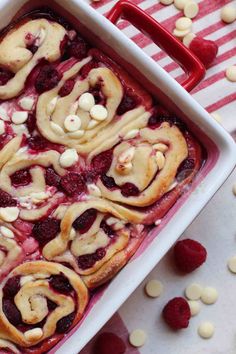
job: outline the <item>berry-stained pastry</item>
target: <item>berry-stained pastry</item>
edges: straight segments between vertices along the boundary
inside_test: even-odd
[[[128,262],[155,224],[159,224],[177,200],[188,188],[202,164],[202,153],[200,145],[182,122],[157,101],[120,66],[98,49],[93,47],[70,25],[56,15],[36,11],[23,17],[2,32],[0,43],[0,281],[0,351],[4,353],[35,354],[46,353],[74,326],[79,322],[85,313],[88,302],[98,287],[114,277],[119,270]]]

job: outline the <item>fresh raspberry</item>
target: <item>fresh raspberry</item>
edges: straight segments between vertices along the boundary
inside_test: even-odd
[[[61,180],[60,184],[63,190],[67,195],[71,196],[78,195],[85,191],[86,187],[84,177],[76,173],[72,172],[61,178]]]
[[[87,210],[76,219],[73,223],[73,225],[74,229],[80,232],[80,234],[86,233],[90,228],[94,222],[97,216],[97,210],[92,208]]]
[[[20,289],[20,276],[15,276],[8,279],[8,280],[5,285],[3,289],[3,293],[5,297],[9,298],[13,297],[17,294]]]
[[[128,111],[133,109],[137,107],[140,102],[140,98],[133,93],[134,92],[128,89],[124,95],[122,100],[117,110],[117,114],[120,115],[122,115]]]
[[[41,151],[46,149],[47,147],[47,140],[42,137],[38,135],[37,136],[29,137],[27,140],[27,142],[30,148],[37,151]]]
[[[181,272],[189,273],[193,271],[199,267],[206,261],[207,253],[206,249],[198,242],[194,240],[188,239],[184,239],[186,240],[178,241],[174,247],[174,256],[175,262],[179,270],[183,271]]]
[[[191,42],[189,48],[202,62],[207,69],[210,65],[215,59],[217,55],[218,51],[218,47],[216,43],[210,40],[205,40],[204,38],[200,37],[195,37]]]
[[[33,114],[29,113],[28,116],[28,120],[27,118],[26,125],[28,130],[30,134],[35,130],[36,126],[36,116]]]
[[[36,79],[35,84],[36,91],[41,94],[42,93],[44,92],[52,89],[58,84],[62,77],[62,74],[57,71],[53,66],[49,65],[46,65],[42,67]]]
[[[60,181],[61,179],[60,177],[55,171],[52,167],[48,167],[46,170],[45,179],[47,185],[56,187],[57,189],[60,185]]]
[[[93,158],[92,162],[93,170],[94,170],[98,173],[96,174],[102,174],[106,173],[109,169],[111,165],[112,162],[113,152],[112,150],[106,150]]]
[[[126,183],[125,184],[121,186],[121,194],[126,197],[134,196],[138,196],[140,192],[139,193],[139,189],[133,184],[128,182]]]
[[[180,297],[175,297],[166,304],[163,310],[162,314],[165,321],[172,329],[176,330],[188,327],[190,318],[191,317],[190,308],[188,303],[184,298]]]
[[[49,218],[36,222],[32,230],[32,236],[38,241],[40,245],[44,245],[45,244],[51,240],[59,233],[60,229],[60,221],[56,219],[52,218]]]
[[[25,186],[29,184],[32,180],[31,176],[28,170],[24,169],[16,171],[14,174],[13,173],[10,177],[11,179],[11,183],[16,187],[21,186]]]
[[[69,95],[73,89],[75,84],[75,81],[72,79],[70,79],[66,81],[59,91],[59,95],[62,97]]]
[[[4,191],[0,189],[0,207],[12,207],[17,205],[17,201],[11,197],[11,195]]]
[[[54,289],[60,292],[67,293],[72,291],[73,289],[67,278],[62,274],[52,275],[49,282],[53,289]]]
[[[74,312],[72,313],[71,314],[60,319],[57,323],[56,329],[58,333],[64,333],[69,329],[72,324],[75,317],[75,313]]]
[[[75,39],[69,43],[69,46],[68,51],[69,55],[78,59],[81,60],[87,56],[88,48],[88,46],[84,39],[78,36]]]
[[[8,320],[12,325],[16,326],[20,324],[21,324],[22,320],[21,319],[21,314],[19,310],[17,309],[16,305],[12,301],[8,299],[4,299],[3,302],[3,311],[6,316]]]
[[[114,334],[110,332],[104,332],[98,336],[94,344],[93,351],[94,354],[124,354],[126,350],[126,348],[125,344],[121,338]]]
[[[14,75],[14,74],[6,69],[2,68],[0,68],[0,86],[5,85]]]
[[[95,253],[82,255],[78,257],[77,262],[79,267],[84,270],[92,267],[95,263],[103,258],[106,254],[106,250],[103,248],[98,248]]]

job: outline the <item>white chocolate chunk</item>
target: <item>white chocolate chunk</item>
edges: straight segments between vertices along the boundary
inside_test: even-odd
[[[101,190],[94,184],[90,184],[86,186],[88,187],[87,188],[89,193],[90,194],[96,197],[100,197],[101,195]]]
[[[226,73],[226,77],[229,81],[234,82],[236,82],[236,65],[234,65],[232,66],[228,68],[227,67]]]
[[[28,111],[32,110],[32,109],[34,105],[34,99],[31,97],[26,96],[24,97],[19,100],[19,104],[21,108]]]
[[[43,332],[41,328],[34,328],[30,330],[29,330],[25,332],[24,331],[24,335],[26,339],[26,340],[34,342],[35,341],[39,339],[43,336]]]
[[[183,10],[185,6],[190,0],[174,0],[174,5],[177,9],[182,10]]]
[[[18,217],[19,215],[19,211],[18,207],[8,207],[2,208],[1,206],[0,211],[0,218],[5,221],[7,222],[11,222],[15,221]]]
[[[139,133],[139,129],[133,129],[129,131],[123,138],[123,140],[127,140],[135,138]]]
[[[132,331],[129,336],[129,341],[132,346],[137,347],[141,347],[145,344],[147,337],[147,336],[146,332],[141,329],[137,329],[133,331]]]
[[[190,33],[190,28],[189,28],[185,30],[179,30],[175,28],[173,31],[173,35],[178,38],[182,39],[183,38],[188,34]]]
[[[92,94],[87,92],[87,93],[82,94],[79,99],[78,102],[79,107],[83,110],[89,112],[95,104],[95,100],[93,95]]]
[[[228,268],[232,273],[236,273],[236,256],[231,257],[228,261],[227,266],[228,264]]]
[[[186,17],[180,17],[175,23],[176,29],[180,30],[183,31],[181,30],[186,30],[190,28],[191,28],[192,24],[192,20],[190,18]]]
[[[34,281],[35,278],[31,275],[26,275],[28,276],[22,276],[20,280],[20,285],[22,286],[27,283],[33,281]]]
[[[185,294],[188,299],[191,300],[196,300],[200,299],[200,298],[202,294],[202,286],[196,283],[194,283],[190,285],[185,289]]]
[[[58,96],[54,97],[48,104],[46,110],[47,115],[50,116],[51,116],[54,111],[55,110],[58,99]]]
[[[161,151],[157,151],[156,154],[156,159],[157,165],[160,171],[164,166],[165,164],[165,157]]]
[[[13,113],[12,117],[12,121],[13,123],[19,125],[17,124],[21,124],[25,122],[28,118],[28,112],[24,111],[17,111]]]
[[[154,224],[156,225],[154,226],[159,226],[160,225],[162,220],[161,219],[157,219]]]
[[[108,116],[108,112],[106,108],[104,106],[100,105],[95,105],[91,108],[90,113],[91,117],[96,120],[98,121],[102,121],[106,119]]]
[[[219,123],[221,123],[222,119],[219,113],[218,112],[215,112],[211,113],[211,116]]]
[[[189,33],[185,36],[184,36],[183,40],[183,44],[187,47],[189,47],[191,42],[192,42],[192,40],[197,36],[193,33],[191,32]]]
[[[213,304],[217,301],[218,297],[218,293],[216,289],[212,287],[206,287],[202,290],[201,299],[204,304]]]
[[[201,310],[201,306],[199,301],[191,300],[189,300],[188,303],[190,308],[190,312],[192,317],[197,315],[200,311]]]
[[[62,127],[52,121],[50,123],[52,129],[55,133],[60,135],[64,134],[64,130],[61,128]]]
[[[198,332],[199,336],[200,336],[205,339],[208,339],[212,337],[214,333],[214,329],[215,329],[213,324],[210,322],[206,321],[206,322],[201,323],[199,327],[198,328]]]
[[[78,160],[78,155],[76,150],[74,149],[68,149],[62,153],[59,159],[59,161],[60,165],[64,168],[70,167],[75,164]]]
[[[67,116],[64,122],[64,125],[67,131],[72,132],[78,131],[81,126],[81,120],[79,116],[75,115],[70,115],[68,116]]]
[[[175,1],[173,0],[160,0],[160,3],[164,5],[169,5],[173,3]]]
[[[1,226],[0,229],[0,233],[5,237],[10,238],[14,238],[14,233],[8,228],[4,226]]]
[[[160,151],[163,153],[164,153],[168,150],[168,146],[162,143],[156,143],[158,144],[154,144],[153,147],[155,150]]]
[[[0,120],[0,135],[4,134],[5,132],[5,125],[4,121]]]
[[[128,163],[132,161],[135,153],[135,147],[131,146],[133,147],[131,147],[124,151],[119,155],[118,160],[121,164],[124,163]]]
[[[145,287],[146,294],[150,297],[155,298],[159,297],[162,293],[164,288],[162,282],[158,280],[154,279],[149,281],[148,282]]]
[[[87,128],[89,130],[93,128],[99,124],[99,121],[93,119],[89,121]]]
[[[221,9],[221,20],[225,22],[226,23],[231,23],[235,21],[236,19],[236,7],[229,5],[225,6]]]
[[[9,115],[8,115],[6,110],[2,107],[0,105],[0,118],[4,121],[10,121],[10,119]]]
[[[79,130],[72,132],[68,133],[68,135],[72,138],[80,138],[84,135],[85,131],[83,130]]]
[[[184,15],[189,18],[191,19],[196,17],[199,11],[199,7],[197,3],[193,1],[190,1],[189,3],[188,1],[184,7]]]

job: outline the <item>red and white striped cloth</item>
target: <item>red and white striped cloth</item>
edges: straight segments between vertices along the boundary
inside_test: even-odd
[[[218,55],[214,63],[208,70],[204,79],[191,93],[196,100],[210,113],[217,111],[222,117],[222,125],[226,129],[233,135],[236,141],[236,83],[229,82],[225,77],[225,70],[232,65],[236,65],[236,26],[235,22],[231,24],[224,24],[220,18],[220,11],[223,6],[230,3],[236,6],[236,1],[226,0],[197,0],[200,10],[197,16],[193,21],[193,32],[197,35],[215,41],[219,48]],[[149,39],[143,35],[134,27],[125,21],[120,21],[117,26],[151,57],[177,80],[181,79],[183,72],[179,66],[175,63]],[[177,10],[173,5],[167,6],[160,4],[158,0],[132,0],[133,3],[139,6],[158,21],[167,29],[172,32],[176,20],[183,15],[181,11]],[[127,342],[128,332],[122,318],[122,314],[116,314],[104,327],[101,331],[111,331],[120,335]],[[106,15],[118,0],[103,0],[92,3],[88,0],[83,0],[90,3],[94,8],[102,14]],[[93,340],[81,352],[81,354],[93,354],[92,350]],[[139,354],[138,350],[133,348],[127,344],[127,354]],[[153,353],[158,353],[154,349]],[[142,353],[146,353],[145,349]]]

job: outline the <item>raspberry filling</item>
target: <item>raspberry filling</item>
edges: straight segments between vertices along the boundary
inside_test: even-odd
[[[0,207],[13,207],[17,205],[17,201],[11,197],[11,195],[4,191],[0,189]]]
[[[193,172],[195,165],[195,163],[194,159],[190,158],[186,158],[181,164],[178,169],[176,178],[178,182],[180,182],[186,178]]]
[[[128,111],[133,109],[137,107],[140,103],[141,102],[140,98],[132,91],[133,90],[127,89],[119,106],[117,110],[117,114],[120,115],[122,115]]]
[[[69,95],[73,89],[75,84],[75,80],[71,79],[70,79],[66,81],[59,91],[59,95],[62,97]]]
[[[91,70],[95,68],[98,68],[98,62],[94,60],[92,60],[86,64],[81,68],[80,72],[79,72],[81,76],[83,79],[87,77]]]
[[[14,77],[14,74],[8,70],[3,68],[0,68],[0,86],[7,84],[7,83],[10,79]]]
[[[11,180],[11,182],[14,187],[25,186],[32,182],[32,180],[31,176],[29,172],[30,171],[26,169],[22,169],[22,170],[17,171],[13,174],[10,176]]]
[[[85,181],[83,176],[77,173],[72,172],[62,177],[60,183],[60,185],[62,189],[68,196],[72,196],[79,195],[84,192],[86,191],[86,186]]]
[[[42,246],[49,242],[51,240],[59,233],[60,229],[60,221],[56,219],[52,218],[46,218],[46,219],[36,222],[33,227],[32,232],[32,237],[33,237],[38,241],[40,246]]]
[[[56,327],[56,331],[59,333],[65,333],[71,326],[74,320],[75,316],[75,312],[74,312],[70,314],[69,315],[62,318],[58,321]]]
[[[107,224],[105,220],[102,220],[100,226],[100,228],[104,229],[103,230],[109,237],[114,236],[114,232],[111,227]]]
[[[36,129],[36,116],[33,114],[29,113],[28,116],[26,123],[27,128],[30,134]]]
[[[48,65],[48,64],[42,67],[36,79],[35,84],[36,91],[40,94],[41,94],[54,88],[59,82],[62,78],[62,74],[57,71],[52,65]]]
[[[76,219],[73,223],[73,227],[75,230],[80,232],[80,234],[83,234],[87,232],[91,227],[96,219],[97,215],[97,213],[96,209],[88,209]]]
[[[72,41],[68,41],[67,48],[67,52],[71,58],[72,57],[73,57],[80,60],[84,59],[87,55],[89,47],[88,45],[83,38],[77,35]]]
[[[22,322],[21,314],[14,303],[13,300],[3,298],[3,311],[8,320],[12,325],[17,326],[21,324]]]
[[[38,135],[34,136],[27,139],[27,142],[29,146],[32,150],[41,151],[45,150],[48,146],[48,144],[47,140],[42,137]]]
[[[66,277],[62,274],[57,274],[59,275],[52,275],[49,281],[51,287],[55,290],[59,292],[68,293],[69,293],[74,290],[73,289],[70,283]]]
[[[98,248],[95,253],[90,254],[82,255],[77,258],[77,262],[79,267],[83,270],[85,270],[92,267],[98,261],[105,257],[106,253],[106,250],[103,248]]]
[[[18,292],[20,289],[20,276],[15,276],[11,278],[6,282],[6,283],[3,289],[3,291],[4,297],[11,298],[15,296]]]
[[[107,150],[94,157],[92,161],[92,167],[97,173],[98,174],[105,174],[109,169],[111,165],[113,156],[113,151],[111,150]]]
[[[121,186],[121,193],[124,197],[137,196],[141,193],[140,192],[139,189],[133,184],[128,182],[126,183],[125,184]]]
[[[110,177],[104,174],[101,177],[101,179],[103,183],[108,189],[112,189],[117,187],[117,186],[113,177]]]
[[[55,171],[52,167],[50,167],[46,169],[45,178],[46,184],[50,186],[55,186],[53,187],[59,188],[61,179],[60,177]]]

